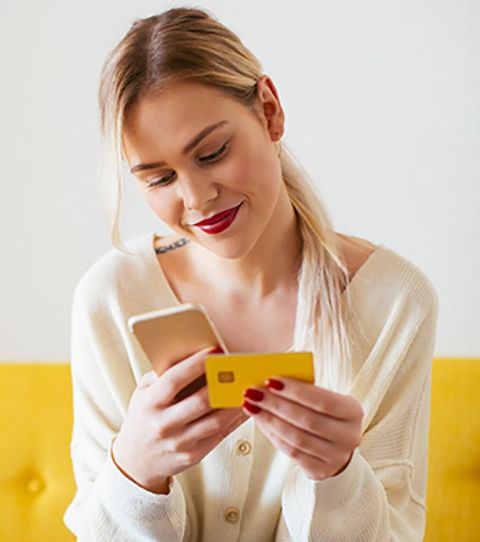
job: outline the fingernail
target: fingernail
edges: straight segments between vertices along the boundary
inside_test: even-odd
[[[246,401],[244,401],[242,406],[247,409],[250,413],[254,414],[258,414],[262,409],[256,405],[250,403]]]
[[[273,389],[277,390],[281,390],[284,389],[284,385],[281,381],[271,378],[265,381],[266,386]]]
[[[222,346],[217,345],[214,349],[209,352],[210,353],[224,353],[224,350],[220,347]]]
[[[256,401],[260,401],[264,398],[264,394],[262,391],[253,389],[252,388],[248,388],[243,392],[243,396],[253,400]]]

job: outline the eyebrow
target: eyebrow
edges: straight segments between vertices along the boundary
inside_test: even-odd
[[[229,122],[226,119],[210,125],[206,127],[202,130],[189,142],[185,146],[182,151],[182,155],[186,155],[198,145],[202,139],[203,139],[214,130]],[[129,171],[133,174],[139,171],[153,169],[166,165],[166,161],[160,161],[156,162],[146,163],[141,163],[133,166]]]

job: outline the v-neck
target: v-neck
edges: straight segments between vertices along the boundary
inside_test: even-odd
[[[162,282],[165,286],[174,305],[179,305],[183,303],[178,299],[171,286],[160,263],[155,250],[155,239],[163,237],[155,232],[150,232],[145,239],[147,246],[146,245],[147,258],[159,276]],[[365,261],[355,273],[340,295],[342,295],[348,290],[352,292],[353,288],[359,280],[359,278],[364,276],[369,270],[372,265],[382,252],[388,248],[379,243]]]
[[[172,305],[179,305],[183,304],[177,297],[170,284],[160,263],[155,250],[155,238],[162,237],[155,232],[151,232],[145,237],[146,245],[145,249],[148,263],[151,264],[152,272],[157,274],[172,301]],[[351,295],[354,287],[359,281],[361,277],[365,278],[376,259],[387,249],[383,244],[378,244],[362,265],[355,273],[350,281],[342,292],[342,296],[348,289]],[[295,345],[294,343],[284,352],[289,352],[294,349]]]

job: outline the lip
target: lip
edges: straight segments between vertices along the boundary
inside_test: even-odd
[[[219,222],[231,214],[234,210],[239,208],[238,207],[242,204],[240,204],[235,207],[226,210],[216,214],[211,217],[208,218],[193,224],[193,226],[199,226],[210,225]]]
[[[194,225],[204,232],[210,234],[217,234],[222,232],[228,228],[234,221],[243,202],[238,206],[218,214],[207,220],[211,223],[204,224],[205,220]],[[212,220],[216,218],[216,221]]]

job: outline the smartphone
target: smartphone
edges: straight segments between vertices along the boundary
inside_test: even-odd
[[[167,308],[135,315],[128,318],[128,326],[139,342],[157,375],[160,375],[171,366],[202,349],[219,345],[227,352],[225,344],[207,313],[203,305],[196,303],[185,303]],[[174,400],[178,401],[197,391],[206,385],[206,376],[203,374],[178,393]]]

